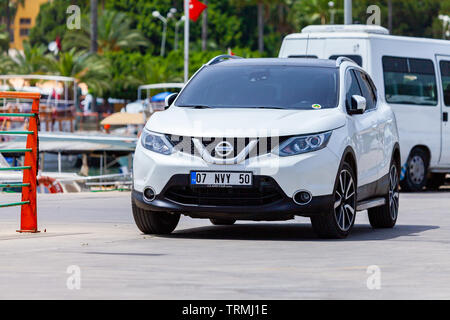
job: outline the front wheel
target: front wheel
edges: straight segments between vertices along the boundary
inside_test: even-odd
[[[347,237],[354,225],[356,214],[356,191],[357,189],[355,175],[354,171],[351,166],[345,163],[341,167],[335,183],[334,192],[334,204],[330,211],[324,215],[316,216],[311,217],[311,222],[314,230],[319,237],[324,238],[343,238]]]
[[[180,218],[180,214],[174,214],[163,212],[158,212],[146,210],[140,208],[136,206],[134,200],[132,200],[132,206],[133,216],[136,224],[140,231],[146,234],[169,234],[173,232],[178,224]]]
[[[397,164],[392,163],[390,168],[389,179],[389,189],[388,193],[385,197],[386,201],[385,205],[378,207],[368,209],[368,215],[370,224],[374,228],[391,228],[395,226],[397,220],[399,209],[399,169]]]

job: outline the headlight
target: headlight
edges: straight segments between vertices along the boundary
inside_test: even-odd
[[[173,150],[173,146],[172,145],[167,139],[164,135],[155,133],[154,132],[150,132],[145,129],[144,129],[141,136],[141,142],[143,147],[149,150],[162,154],[167,155],[171,154]]]
[[[280,144],[280,146],[274,151],[280,156],[287,156],[296,155],[319,150],[325,148],[331,136],[332,132],[328,132],[311,135],[293,137]]]

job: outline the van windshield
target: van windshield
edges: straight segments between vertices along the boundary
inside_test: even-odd
[[[338,95],[338,83],[339,77],[337,68],[321,67],[289,66],[276,65],[272,66],[263,65],[259,66],[255,65],[249,66],[242,65],[236,66],[216,66],[207,66],[195,76],[185,88],[177,99],[175,105],[182,107],[223,108],[257,108],[296,109],[305,110],[331,108],[337,107]]]

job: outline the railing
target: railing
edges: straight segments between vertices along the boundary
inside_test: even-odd
[[[29,118],[28,130],[16,131],[0,131],[0,135],[28,135],[25,149],[0,149],[0,154],[16,154],[25,153],[25,158],[23,166],[3,168],[0,168],[0,171],[10,171],[23,170],[23,182],[12,184],[0,184],[0,187],[22,187],[22,197],[20,202],[9,203],[5,204],[0,204],[0,208],[16,206],[21,206],[21,224],[19,232],[35,233],[39,232],[37,228],[37,210],[36,191],[37,185],[38,155],[39,151],[38,146],[39,107],[40,99],[40,93],[9,92],[0,92],[0,98],[11,99],[24,99],[33,100],[31,113],[0,113],[0,117],[24,117]]]

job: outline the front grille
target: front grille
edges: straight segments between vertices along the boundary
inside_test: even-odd
[[[243,138],[230,138],[206,137],[198,138],[212,157],[222,159],[228,159],[236,157],[252,140],[257,140],[258,142],[256,146],[249,153],[246,158],[247,159],[266,154],[271,152],[271,150],[289,138],[289,136],[282,137],[267,137],[257,138],[253,137]],[[200,156],[199,152],[195,147],[191,137],[183,136],[167,135],[168,140],[173,144],[175,151],[178,151],[196,156]],[[217,154],[215,149],[218,144],[225,141],[229,142],[233,146],[233,151],[227,156],[221,156]]]
[[[164,195],[167,199],[181,204],[194,205],[217,206],[258,206],[270,204],[283,199],[283,194],[274,180],[269,177],[254,177],[254,186],[249,188],[238,187],[234,188],[226,187],[207,187],[201,186],[192,187],[188,185],[172,186],[168,188]]]

